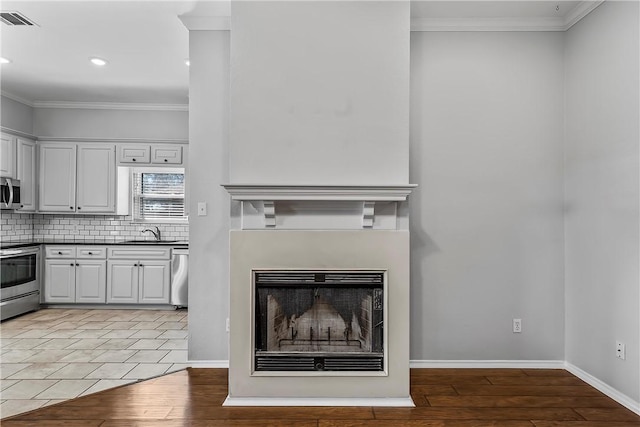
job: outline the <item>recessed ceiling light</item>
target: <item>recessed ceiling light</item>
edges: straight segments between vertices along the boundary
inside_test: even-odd
[[[190,61],[187,57],[187,59],[184,60],[186,61],[184,61],[187,67],[188,66],[189,68],[190,64]]]
[[[96,57],[91,57],[90,60],[93,64],[99,66],[103,66],[107,64],[107,61],[103,59]]]
[[[12,61],[6,58],[2,57],[0,57],[0,63],[3,64],[8,64],[12,62]]]

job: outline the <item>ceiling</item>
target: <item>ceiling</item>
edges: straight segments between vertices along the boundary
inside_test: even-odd
[[[0,67],[0,86],[2,94],[31,105],[67,102],[158,104],[183,105],[188,104],[188,68],[184,62],[188,57],[188,31],[177,17],[183,15],[229,15],[229,1],[197,0],[168,1],[164,0],[122,1],[85,0],[81,1],[9,1],[0,2],[1,12],[18,11],[38,25],[32,26],[9,26],[0,22],[0,55],[13,61]],[[576,1],[414,1],[411,5],[412,21],[423,19],[435,20],[468,19],[563,19],[584,2]],[[88,61],[93,56],[104,58],[109,62],[106,67],[97,67]]]

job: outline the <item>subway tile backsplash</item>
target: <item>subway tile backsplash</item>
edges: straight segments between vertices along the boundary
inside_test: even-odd
[[[6,213],[3,211],[0,215],[0,239],[3,241],[11,241],[31,239],[33,235],[33,215],[27,214],[20,214],[8,212]]]
[[[3,241],[19,240],[32,238],[37,239],[76,240],[102,238],[109,239],[145,239],[153,240],[153,235],[148,232],[143,234],[142,230],[156,226],[160,228],[164,240],[188,240],[188,224],[132,223],[132,216],[86,215],[58,215],[2,213],[0,220],[0,236]]]

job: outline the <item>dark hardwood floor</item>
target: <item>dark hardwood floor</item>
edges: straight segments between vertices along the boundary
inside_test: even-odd
[[[172,374],[78,398],[2,420],[2,427],[33,426],[105,427],[226,426],[342,427],[348,426],[469,427],[493,426],[516,427],[621,427],[640,426],[640,417],[564,370],[494,369],[412,369],[411,374],[411,392],[417,408],[327,407],[221,407],[227,393],[227,369],[186,369]]]

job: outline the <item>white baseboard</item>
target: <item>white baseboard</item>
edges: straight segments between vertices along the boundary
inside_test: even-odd
[[[410,360],[410,368],[459,368],[530,369],[565,369],[585,382],[632,411],[640,415],[640,402],[636,401],[574,365],[561,360]],[[389,403],[380,402],[376,403],[376,399],[364,399],[361,405],[356,403],[356,399],[349,399],[343,400],[341,405],[341,399],[313,399],[295,398],[285,399],[280,403],[271,398],[233,398],[227,397],[223,406],[413,406],[413,402],[409,405],[401,399],[397,402],[393,399],[385,399]],[[229,360],[213,360],[199,361],[187,361],[188,365],[195,368],[229,368]]]
[[[410,360],[410,368],[477,368],[524,369],[565,369],[565,362],[561,360]]]
[[[190,360],[186,362],[190,367],[195,368],[229,368],[229,360]]]
[[[574,375],[622,405],[639,415],[640,415],[640,402],[636,401],[605,383],[597,378],[568,362],[565,362],[565,369]]]
[[[416,407],[411,397],[401,398],[297,398],[293,397],[289,398],[277,397],[234,397],[228,396],[224,401],[223,406],[281,406],[289,407],[294,406],[316,406],[339,407],[405,407]]]

